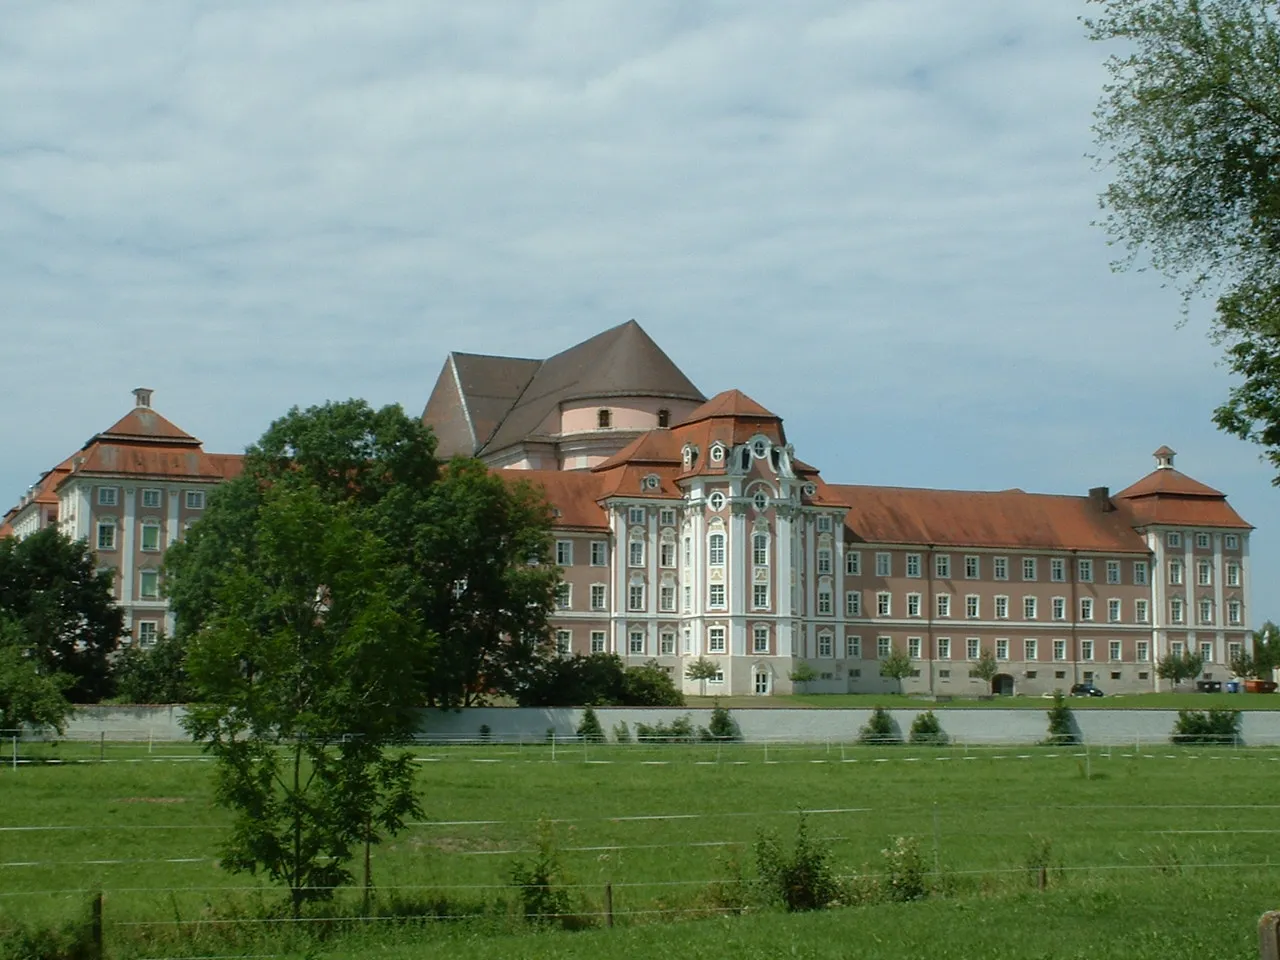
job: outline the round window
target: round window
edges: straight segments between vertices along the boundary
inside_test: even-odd
[[[758,458],[763,458],[767,452],[767,443],[762,439],[757,439],[752,446],[753,453]]]
[[[710,451],[711,459],[715,462],[719,462],[723,461],[725,453],[725,448],[718,444],[712,446]]]
[[[725,497],[723,493],[716,491],[711,494],[708,500],[708,503],[712,511],[718,512],[723,509],[725,502]]]
[[[812,483],[806,483],[803,488],[804,495],[812,497],[816,494],[817,490],[816,485]]]
[[[767,510],[769,497],[762,491],[757,491],[752,499],[756,510],[762,512]]]

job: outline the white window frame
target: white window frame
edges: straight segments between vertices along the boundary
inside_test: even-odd
[[[992,557],[993,569],[993,580],[1000,581],[1006,581],[1009,579],[1008,570],[1008,558],[1003,556]]]
[[[597,541],[591,541],[591,558],[590,565],[594,567],[602,567],[607,566],[608,548],[607,541]]]
[[[674,631],[668,630],[660,631],[659,642],[659,656],[674,656],[676,647],[676,635]]]
[[[975,661],[981,658],[981,638],[966,638],[966,659],[970,661]]]
[[[1079,619],[1083,622],[1094,622],[1094,598],[1090,597],[1081,597],[1079,600]]]
[[[847,657],[851,659],[862,659],[861,635],[846,635],[846,649]]]
[[[965,569],[965,579],[976,580],[981,578],[981,557],[978,555],[967,555],[964,557]]]
[[[833,571],[832,551],[828,548],[821,548],[816,551],[817,574],[822,575],[831,575]]]
[[[590,653],[601,653],[605,652],[606,646],[606,631],[600,630],[592,630],[590,633]]]
[[[949,618],[951,615],[951,595],[946,593],[940,593],[935,595],[935,614],[937,618]]]
[[[603,611],[607,610],[607,584],[595,583],[590,585],[590,609],[594,611]]]
[[[1229,534],[1224,536],[1224,549],[1231,550],[1235,550],[1239,549],[1239,539],[1238,535]]]
[[[818,646],[818,657],[828,659],[834,657],[834,642],[833,635],[829,632],[824,632],[818,634],[817,642]]]
[[[883,660],[890,656],[892,652],[892,638],[888,636],[877,636],[877,659]]]
[[[936,639],[937,651],[937,658],[941,660],[951,660],[951,637],[939,637]]]
[[[769,566],[769,537],[767,533],[757,532],[752,534],[752,561],[754,566],[761,567]]]
[[[1240,564],[1234,561],[1230,561],[1225,564],[1225,586],[1237,588],[1241,586],[1241,571]]]
[[[951,559],[949,554],[935,554],[934,558],[935,574],[935,578],[942,579],[951,579]]]
[[[573,565],[573,540],[556,540],[555,546],[556,550],[556,563],[561,566],[569,566]]]
[[[1037,558],[1033,557],[1022,557],[1022,580],[1025,582],[1035,582],[1038,578],[1038,567]]]
[[[1148,662],[1150,658],[1150,641],[1144,640],[1137,640],[1135,646],[1135,660],[1138,662]]]
[[[906,571],[905,576],[908,578],[917,579],[922,576],[922,569],[921,554],[917,553],[908,553],[906,556],[905,566]]]
[[[1149,571],[1147,561],[1134,561],[1133,566],[1133,585],[1144,586],[1149,584]]]
[[[205,492],[200,490],[189,490],[185,491],[184,502],[187,510],[203,510],[205,506]]]
[[[1050,582],[1066,582],[1066,559],[1061,557],[1050,558]]]
[[[644,630],[630,630],[628,633],[628,656],[641,656],[645,655],[646,641],[646,634]]]
[[[877,617],[892,617],[892,593],[888,591],[879,591],[877,594]]]
[[[995,658],[1000,661],[1005,661],[1009,660],[1009,640],[1006,638],[997,638],[995,641]]]
[[[1169,531],[1166,535],[1166,545],[1170,548],[1181,548],[1182,544],[1181,536],[1180,532],[1174,531]]]
[[[1029,621],[1033,621],[1037,619],[1038,609],[1038,598],[1033,595],[1023,597],[1023,620]]]
[[[1185,576],[1184,565],[1182,560],[1174,558],[1169,560],[1168,567],[1168,581],[1170,585],[1179,586],[1184,585]]]
[[[861,591],[857,590],[846,591],[846,616],[851,617],[862,617]]]
[[[676,566],[676,544],[673,540],[665,539],[660,542],[660,551],[659,566],[664,569],[674,569]]]
[[[1038,640],[1034,638],[1028,638],[1024,640],[1024,660],[1029,662],[1034,661],[1038,661]]]
[[[1121,584],[1121,565],[1119,560],[1106,560],[1106,582],[1110,585],[1117,585]]]
[[[163,491],[158,488],[144,488],[141,492],[141,507],[144,509],[161,509],[163,505]]]
[[[1144,624],[1150,622],[1149,601],[1145,598],[1136,598],[1134,608],[1135,622]]]
[[[97,486],[96,500],[97,506],[102,506],[115,507],[119,505],[119,488],[114,486]]]
[[[892,552],[876,552],[876,576],[881,577],[885,577],[892,576]]]
[[[913,592],[906,595],[906,616],[914,618],[921,616],[921,594]]]
[[[725,566],[727,550],[727,538],[725,533],[721,531],[714,531],[708,534],[708,566],[719,567]]]
[[[572,584],[568,582],[561,582],[557,584],[555,605],[557,610],[568,610],[572,609]]]
[[[1051,620],[1056,621],[1064,621],[1067,619],[1066,612],[1066,597],[1053,597],[1051,600]]]
[[[1052,642],[1053,646],[1052,651],[1052,658],[1053,662],[1065,662],[1067,659],[1067,643],[1066,639],[1056,638]]]
[[[833,605],[832,592],[830,586],[824,585],[820,585],[817,591],[817,611],[819,615],[830,616],[833,612]]]
[[[644,612],[646,608],[647,595],[646,584],[642,581],[633,581],[628,584],[628,611],[633,612]]]
[[[1094,641],[1091,639],[1082,639],[1080,643],[1081,660],[1091,662],[1094,660]]]
[[[846,575],[851,576],[859,576],[861,572],[861,552],[856,550],[848,550],[845,555],[846,564],[845,569]]]
[[[1182,597],[1172,597],[1170,600],[1170,622],[1174,624],[1182,624],[1186,623],[1185,604]]]
[[[636,569],[642,569],[645,565],[645,540],[639,537],[633,537],[628,540],[628,567]]]
[[[96,524],[95,549],[101,551],[113,551],[117,549],[118,543],[118,526],[114,518],[105,517],[99,519]],[[109,544],[104,545],[103,532],[110,529]]]
[[[921,659],[922,649],[922,637],[908,637],[908,659],[917,660]]]
[[[159,634],[159,622],[154,620],[140,620],[137,625],[139,630],[137,635],[139,647],[148,648],[152,646],[157,642]]]
[[[1092,583],[1094,579],[1094,573],[1093,560],[1090,558],[1078,558],[1076,563],[1077,581],[1081,583]]]
[[[160,595],[160,573],[158,570],[147,568],[138,571],[138,598],[144,600],[152,600],[159,599]],[[148,578],[154,578],[154,590],[148,593],[145,587]]]
[[[721,610],[726,609],[727,605],[727,593],[725,584],[721,583],[710,583],[708,586],[708,609]]]
[[[633,526],[638,525],[644,525],[647,518],[647,513],[646,508],[639,506],[630,506],[627,513],[628,524]]]
[[[1117,598],[1109,598],[1107,601],[1107,607],[1108,615],[1107,619],[1109,623],[1117,623],[1122,622],[1122,601]]]
[[[1228,622],[1228,626],[1241,626],[1243,621],[1241,601],[1235,599],[1227,600]]]
[[[1109,662],[1123,662],[1123,646],[1121,641],[1116,640],[1108,641],[1108,658]]]
[[[1198,625],[1212,625],[1214,622],[1214,604],[1212,599],[1202,598],[1197,602]]]
[[[160,522],[155,520],[143,520],[140,525],[139,549],[144,552],[160,552],[162,548],[162,526]],[[148,534],[154,530],[154,545],[148,545]]]
[[[566,656],[572,653],[572,633],[571,629],[561,628],[556,630],[556,643],[557,653],[562,656]]]
[[[766,582],[757,582],[752,584],[752,608],[755,610],[766,610],[770,607],[769,599],[769,584]]]
[[[660,511],[660,525],[669,527],[674,526],[676,519],[676,514],[674,509],[670,508],[662,508]]]
[[[768,626],[758,625],[753,628],[752,651],[753,655],[769,654],[769,630]]]
[[[676,584],[672,581],[664,581],[660,583],[659,598],[659,612],[665,612],[672,613],[676,612]]]
[[[1009,597],[1005,595],[997,595],[994,599],[994,618],[999,620],[1008,619],[1009,615],[1008,611],[1009,601]]]
[[[1209,533],[1196,533],[1196,549],[1209,549],[1211,546],[1211,539]]]
[[[1203,559],[1197,561],[1197,586],[1212,586],[1212,561]]]
[[[980,595],[974,594],[966,595],[966,619],[980,619],[981,599]]]
[[[709,654],[722,655],[727,654],[727,632],[724,626],[715,625],[707,627],[707,649]]]

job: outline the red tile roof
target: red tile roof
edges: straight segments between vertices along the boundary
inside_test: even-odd
[[[1226,501],[1226,495],[1170,467],[1156,469],[1129,487],[1115,495],[1116,504],[1128,513],[1134,526],[1160,525],[1207,526],[1246,529],[1252,528]]]
[[[1133,498],[1161,494],[1182,496],[1224,498],[1225,494],[1198,481],[1172,468],[1157,468],[1135,483],[1116,494],[1116,498]]]
[[[94,439],[140,442],[157,441],[172,444],[199,446],[200,441],[181,429],[149,407],[136,406],[109,428],[97,435]]]
[[[558,512],[554,526],[570,528],[608,530],[609,524],[607,514],[598,502],[602,484],[601,475],[586,471],[528,470],[501,470],[502,475],[512,482],[525,481],[542,486],[548,501]]]
[[[678,426],[696,423],[703,420],[715,418],[734,418],[780,420],[777,415],[769,411],[738,389],[730,389],[717,394],[690,413]]]

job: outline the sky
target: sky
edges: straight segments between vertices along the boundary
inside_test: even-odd
[[[34,480],[132,407],[132,387],[154,387],[154,407],[217,452],[239,452],[288,408],[354,396],[420,413],[449,350],[543,357],[634,317],[707,395],[736,386],[783,417],[797,454],[835,482],[1084,494],[1092,486],[1122,488],[1150,471],[1157,446],[1174,447],[1179,469],[1221,490],[1255,527],[1252,621],[1279,616],[1280,498],[1255,447],[1216,432],[1209,417],[1231,386],[1199,306],[1182,322],[1179,296],[1151,272],[1114,272],[1096,201],[1108,173],[1088,158],[1107,49],[1085,38],[1083,0],[501,0],[223,1],[7,0],[0,38],[0,409],[0,502],[14,503]]]

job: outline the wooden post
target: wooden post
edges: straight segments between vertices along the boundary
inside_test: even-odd
[[[1258,923],[1259,945],[1259,960],[1280,960],[1280,911],[1271,911],[1262,915]]]
[[[102,960],[104,955],[103,942],[103,894],[98,891],[91,902],[90,936],[93,947],[92,956],[97,960]]]
[[[606,884],[605,891],[605,910],[607,921],[607,926],[611,928],[614,926],[613,901],[612,886],[611,882]]]
[[[105,760],[105,731],[100,731],[100,746],[99,759],[101,763]]]
[[[1047,866],[1042,864],[1039,868],[1038,875],[1038,889],[1042,892],[1046,890],[1048,885],[1048,879]]]
[[[366,818],[364,853],[364,880],[363,903],[363,916],[367,919],[370,914],[372,885],[371,870],[371,816]]]

